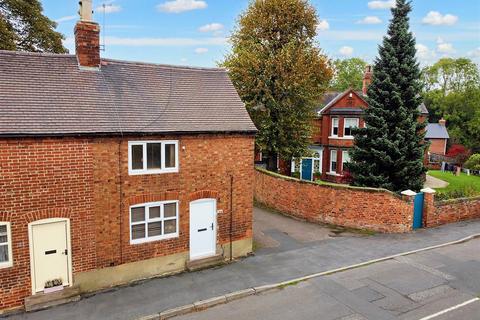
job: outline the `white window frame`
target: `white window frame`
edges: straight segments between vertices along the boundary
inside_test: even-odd
[[[344,118],[344,122],[343,135],[346,138],[352,138],[353,140],[353,135],[346,135],[345,133],[345,129],[347,128],[346,124],[348,120],[354,120],[356,123],[355,127],[349,126],[349,128],[355,128],[353,127],[359,128],[359,118]]]
[[[350,158],[348,159],[351,160],[349,155],[349,151],[347,150],[343,150],[342,153],[342,165],[341,170],[343,173],[344,169],[344,164],[347,163],[345,160],[345,154]],[[347,161],[349,162],[351,161],[349,161]]]
[[[338,137],[339,129],[340,118],[338,117],[332,117],[331,120],[331,137]],[[334,127],[335,129],[334,123],[336,119],[337,126],[336,124],[337,132],[337,134],[334,134]]]
[[[179,237],[179,200],[168,200],[170,201],[151,202],[139,204],[132,205],[129,209],[129,222],[130,244],[138,244],[155,241],[168,239],[175,238]],[[148,224],[152,222],[162,222],[162,234],[158,236],[148,237]],[[132,225],[140,225],[145,224],[145,238],[133,239],[132,236]],[[141,207],[145,207],[145,216],[143,221],[136,222],[132,222],[132,209]],[[176,216],[174,217],[164,218],[164,204],[176,203]],[[176,232],[165,235],[164,233],[165,225],[164,221],[175,220],[176,218]],[[160,218],[155,218],[151,219],[149,216],[149,207],[155,207],[160,206]]]
[[[178,144],[178,140],[148,140],[144,141],[128,141],[128,165],[129,175],[155,174],[166,173],[177,173],[179,170],[179,161]],[[161,153],[161,169],[147,169],[147,143],[160,143],[162,152]],[[143,149],[143,169],[132,169],[132,147],[137,145],[142,145]],[[175,167],[165,168],[165,144],[175,144]]]
[[[329,173],[334,174],[338,173],[337,172],[336,170],[334,172],[332,169],[333,158],[332,155],[335,154],[336,169],[339,169],[338,168],[338,156],[337,151],[335,148],[334,150],[330,150]]]
[[[3,245],[7,244],[8,250],[8,258],[9,260],[4,262],[0,262],[0,269],[4,268],[8,268],[13,266],[12,244],[11,229],[11,227],[10,222],[0,222],[0,225],[4,225],[6,226],[6,230],[7,242],[5,243],[0,243]]]

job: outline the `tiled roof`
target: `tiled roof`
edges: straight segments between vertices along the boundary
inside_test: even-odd
[[[328,106],[336,103],[342,96],[350,91],[351,90],[347,90],[343,92],[326,92],[323,97],[322,102],[322,104],[318,107],[317,107],[315,111],[317,114],[321,114],[324,109]],[[424,115],[428,115],[429,114],[428,110],[423,102],[417,108],[420,113]],[[363,97],[363,93],[360,91],[355,91],[355,92],[359,97]]]
[[[426,129],[426,133],[425,138],[428,139],[449,139],[449,135],[447,130],[445,126],[438,123],[428,123]]]
[[[0,135],[101,134],[135,133],[144,134],[158,133],[219,132],[254,132],[256,129],[225,70],[212,68],[193,68],[130,62],[103,59],[100,70],[95,71],[79,69],[75,55],[25,53],[0,51]]]

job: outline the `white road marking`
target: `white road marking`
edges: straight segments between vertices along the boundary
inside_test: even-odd
[[[449,308],[436,313],[420,319],[418,320],[429,320],[435,318],[439,316],[447,313],[451,311],[455,310],[472,303],[480,300],[478,297],[464,302],[455,306]]]

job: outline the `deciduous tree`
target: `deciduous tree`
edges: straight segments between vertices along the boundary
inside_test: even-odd
[[[226,56],[221,66],[226,67],[235,86],[259,131],[256,140],[257,147],[269,156],[268,170],[276,170],[277,154],[286,160],[304,155],[310,142],[314,109],[328,85],[332,73],[328,65],[327,59],[322,53],[315,40],[318,19],[314,8],[305,0],[253,0],[247,9],[240,17],[236,29],[231,36],[232,52]]]
[[[44,15],[41,3],[37,0],[0,0],[0,49],[35,52],[41,52],[64,53],[69,52],[62,44],[63,35],[54,30],[57,24]]]
[[[357,91],[362,90],[362,82],[365,70],[367,63],[363,60],[359,58],[351,58],[342,60],[338,59],[333,62],[334,75],[331,82],[330,89],[337,91],[344,91],[351,88]]]

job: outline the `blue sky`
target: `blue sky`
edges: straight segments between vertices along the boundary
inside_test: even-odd
[[[95,14],[93,18],[103,26],[103,15],[101,5],[105,3],[107,9],[105,13],[106,24],[105,33],[106,50],[101,54],[105,57],[118,59],[182,65],[205,66],[215,66],[229,50],[228,37],[235,24],[237,17],[248,6],[249,0],[94,0]],[[422,64],[429,64],[444,56],[467,56],[480,64],[480,0],[413,0],[413,11],[411,15],[411,28],[417,38],[417,47],[418,57]],[[317,38],[319,45],[330,58],[345,58],[356,56],[371,62],[376,55],[378,44],[386,31],[390,14],[389,8],[394,0],[310,0],[317,10],[320,21]],[[57,29],[66,36],[65,46],[74,53],[73,29],[77,20],[78,0],[41,0],[46,15],[59,23]]]

